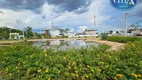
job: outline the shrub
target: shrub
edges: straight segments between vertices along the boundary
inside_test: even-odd
[[[121,80],[133,80],[142,79],[142,49],[141,44],[142,46],[142,40],[139,41],[136,41],[132,43],[131,42],[126,45],[124,49],[117,52],[113,51],[111,52],[107,52],[108,46],[105,45],[101,45],[97,47],[93,47],[93,46],[89,48],[74,49],[63,51],[56,51],[52,49],[43,50],[42,48],[32,46],[32,45],[15,44],[9,47],[0,47],[0,74],[4,74],[6,75],[0,75],[5,77],[3,78],[9,78],[6,80],[31,80],[29,79],[37,80],[58,79],[67,80],[65,79],[74,80],[80,80],[84,79],[89,80],[112,80],[116,79]]]
[[[108,34],[104,33],[102,33],[101,36],[102,40],[106,40],[108,36]]]
[[[141,39],[142,38],[135,37],[131,37],[119,36],[109,36],[108,35],[107,40],[117,42],[125,43],[129,42],[133,42]]]

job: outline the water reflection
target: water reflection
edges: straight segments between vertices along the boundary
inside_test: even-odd
[[[96,46],[97,48],[98,44],[93,41],[78,40],[72,40],[68,41],[64,40],[48,40],[46,41],[38,41],[33,43],[34,46],[41,46],[45,49],[46,48],[50,48],[58,50],[63,50],[75,48],[78,49],[82,47],[85,47]]]

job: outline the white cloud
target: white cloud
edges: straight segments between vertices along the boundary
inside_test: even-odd
[[[13,10],[0,9],[0,11],[3,11],[4,13],[5,14],[0,14],[0,26],[8,26],[13,28],[22,29],[26,27],[26,26],[30,26],[34,29],[36,30],[47,29],[51,26],[51,20],[54,22],[57,27],[59,26],[63,28],[67,28],[67,27],[72,30],[70,31],[75,31],[82,32],[86,28],[90,29],[94,29],[94,14],[96,17],[96,29],[100,30],[101,31],[110,29],[115,28],[119,28],[120,24],[122,26],[124,24],[116,23],[116,24],[112,22],[110,21],[109,20],[115,16],[123,16],[119,14],[125,14],[123,13],[125,12],[116,10],[110,5],[109,0],[94,0],[89,7],[89,10],[86,12],[81,14],[77,14],[73,12],[68,12],[68,11],[61,13],[59,13],[55,12],[57,8],[54,7],[56,6],[45,4],[43,5],[43,9],[41,13],[42,14],[36,14],[28,10],[18,11],[20,12],[12,11]],[[141,5],[137,5],[139,6],[135,7],[133,11],[138,11],[141,7]],[[121,20],[117,20],[117,22],[122,22],[123,18]],[[45,19],[42,19],[42,16],[45,16]],[[110,22],[109,24],[106,24],[106,22]],[[117,25],[114,27],[112,26],[114,25]],[[110,23],[112,23],[114,24],[112,25]],[[78,9],[79,10],[82,8]],[[18,21],[18,25],[17,23]],[[80,26],[81,25],[83,26]]]
[[[78,31],[76,32],[81,33],[83,32],[87,29],[89,28],[86,26],[79,26]]]

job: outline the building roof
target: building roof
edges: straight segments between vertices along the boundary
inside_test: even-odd
[[[95,30],[84,30],[87,31],[97,31]]]
[[[142,32],[142,28],[138,30],[140,30],[140,32]]]
[[[57,27],[53,27],[49,29],[46,30],[59,30],[63,31],[65,30]],[[44,30],[42,31],[47,31],[45,30]]]
[[[78,33],[75,35],[85,35],[85,33]]]

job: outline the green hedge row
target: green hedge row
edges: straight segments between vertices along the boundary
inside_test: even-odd
[[[119,36],[109,36],[108,35],[107,40],[111,41],[124,43],[137,41],[141,39],[142,38],[136,37],[131,37]]]

